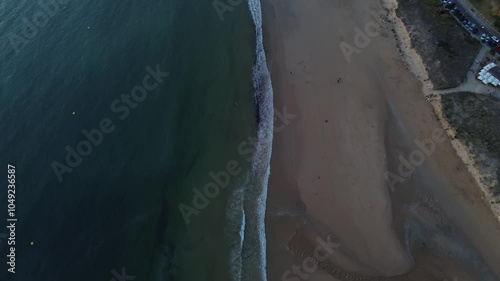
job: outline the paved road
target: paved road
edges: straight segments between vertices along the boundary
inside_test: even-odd
[[[495,37],[500,38],[500,33],[496,31],[490,23],[481,15],[475,9],[467,0],[452,0],[456,4],[458,8],[471,22],[475,23],[479,30],[476,37],[480,37],[482,33],[488,33],[492,36],[497,36]],[[481,28],[483,25],[484,29]]]

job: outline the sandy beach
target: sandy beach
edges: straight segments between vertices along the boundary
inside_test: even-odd
[[[263,0],[264,36],[275,96],[275,106],[297,116],[283,131],[275,134],[274,139],[266,221],[267,239],[268,280],[446,280],[500,280],[500,226],[483,202],[479,188],[452,146],[422,91],[422,85],[412,74],[398,50],[398,43],[391,30],[390,11],[396,5],[362,0],[310,1]],[[423,150],[417,143],[432,143],[434,148],[426,153],[410,173],[401,173],[401,163]],[[391,186],[387,182],[388,172],[399,176],[397,183]],[[317,246],[323,247],[324,258],[318,259]],[[335,248],[330,251],[324,247],[325,242]],[[346,55],[347,45],[352,47],[350,55]]]

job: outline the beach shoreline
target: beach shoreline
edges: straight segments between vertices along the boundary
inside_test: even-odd
[[[422,84],[422,91],[425,96],[428,97],[436,115],[445,131],[452,141],[451,142],[458,155],[466,166],[469,172],[474,178],[476,182],[483,194],[483,201],[489,208],[500,223],[500,205],[490,204],[494,198],[486,185],[482,181],[482,174],[476,165],[471,152],[464,143],[455,137],[457,134],[455,130],[449,123],[443,112],[441,100],[441,96],[438,90],[434,90],[434,86],[430,79],[423,61],[417,51],[413,48],[408,31],[404,23],[396,14],[397,4],[397,0],[384,0],[384,4],[390,11],[390,17],[393,22],[393,26],[396,32],[400,50],[402,50],[403,59],[409,67],[408,68],[417,80],[418,79]]]
[[[406,66],[398,51],[396,38],[392,37],[390,22],[383,26],[379,36],[371,38],[370,43],[352,56],[352,64],[348,61],[339,47],[342,42],[352,43],[358,29],[363,29],[367,22],[374,21],[373,12],[383,18],[390,10],[391,1],[382,5],[360,1],[327,3],[318,1],[294,2],[279,0],[264,0],[263,5],[265,47],[275,95],[275,107],[285,107],[298,117],[274,138],[266,217],[267,243],[267,272],[269,280],[293,280],[292,266],[307,260],[317,245],[317,238],[328,239],[341,245],[328,259],[317,264],[319,269],[307,273],[309,280],[369,280],[392,277],[396,280],[451,280],[458,276],[460,280],[478,280],[476,276],[499,276],[500,272],[494,261],[500,257],[498,246],[488,247],[500,230],[493,217],[487,213],[476,187],[470,185],[473,179],[449,142],[441,143],[432,155],[407,179],[393,193],[388,190],[384,175],[386,171],[396,171],[402,155],[408,155],[415,150],[413,141],[429,138],[433,130],[442,127],[422,92],[422,85],[408,70],[412,67],[418,70],[417,66]],[[469,253],[469,261],[484,259],[482,266],[460,266],[456,262],[464,257],[463,252]],[[441,237],[440,226],[457,229],[456,234]],[[460,249],[440,248],[438,241],[460,245]],[[433,272],[433,266],[442,266],[442,272]],[[468,229],[466,225],[475,229],[480,224],[486,230]],[[444,253],[451,250],[453,256],[449,257]],[[419,74],[425,80],[425,72]]]

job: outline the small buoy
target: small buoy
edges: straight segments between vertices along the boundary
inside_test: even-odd
[[[76,115],[76,112],[72,112],[72,115]]]
[[[33,242],[31,242],[30,245],[32,246],[36,243]]]
[[[90,30],[91,27],[89,26],[86,28]]]

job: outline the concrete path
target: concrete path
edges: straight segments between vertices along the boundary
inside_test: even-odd
[[[434,91],[434,93],[442,95],[450,93],[461,92],[468,92],[489,95],[491,91],[492,94],[500,99],[500,91],[496,91],[496,87],[489,85],[484,85],[481,81],[476,78],[477,74],[481,67],[480,63],[484,58],[489,50],[489,46],[483,45],[470,68],[467,74],[466,81],[457,87],[449,89],[442,90],[438,90]]]

